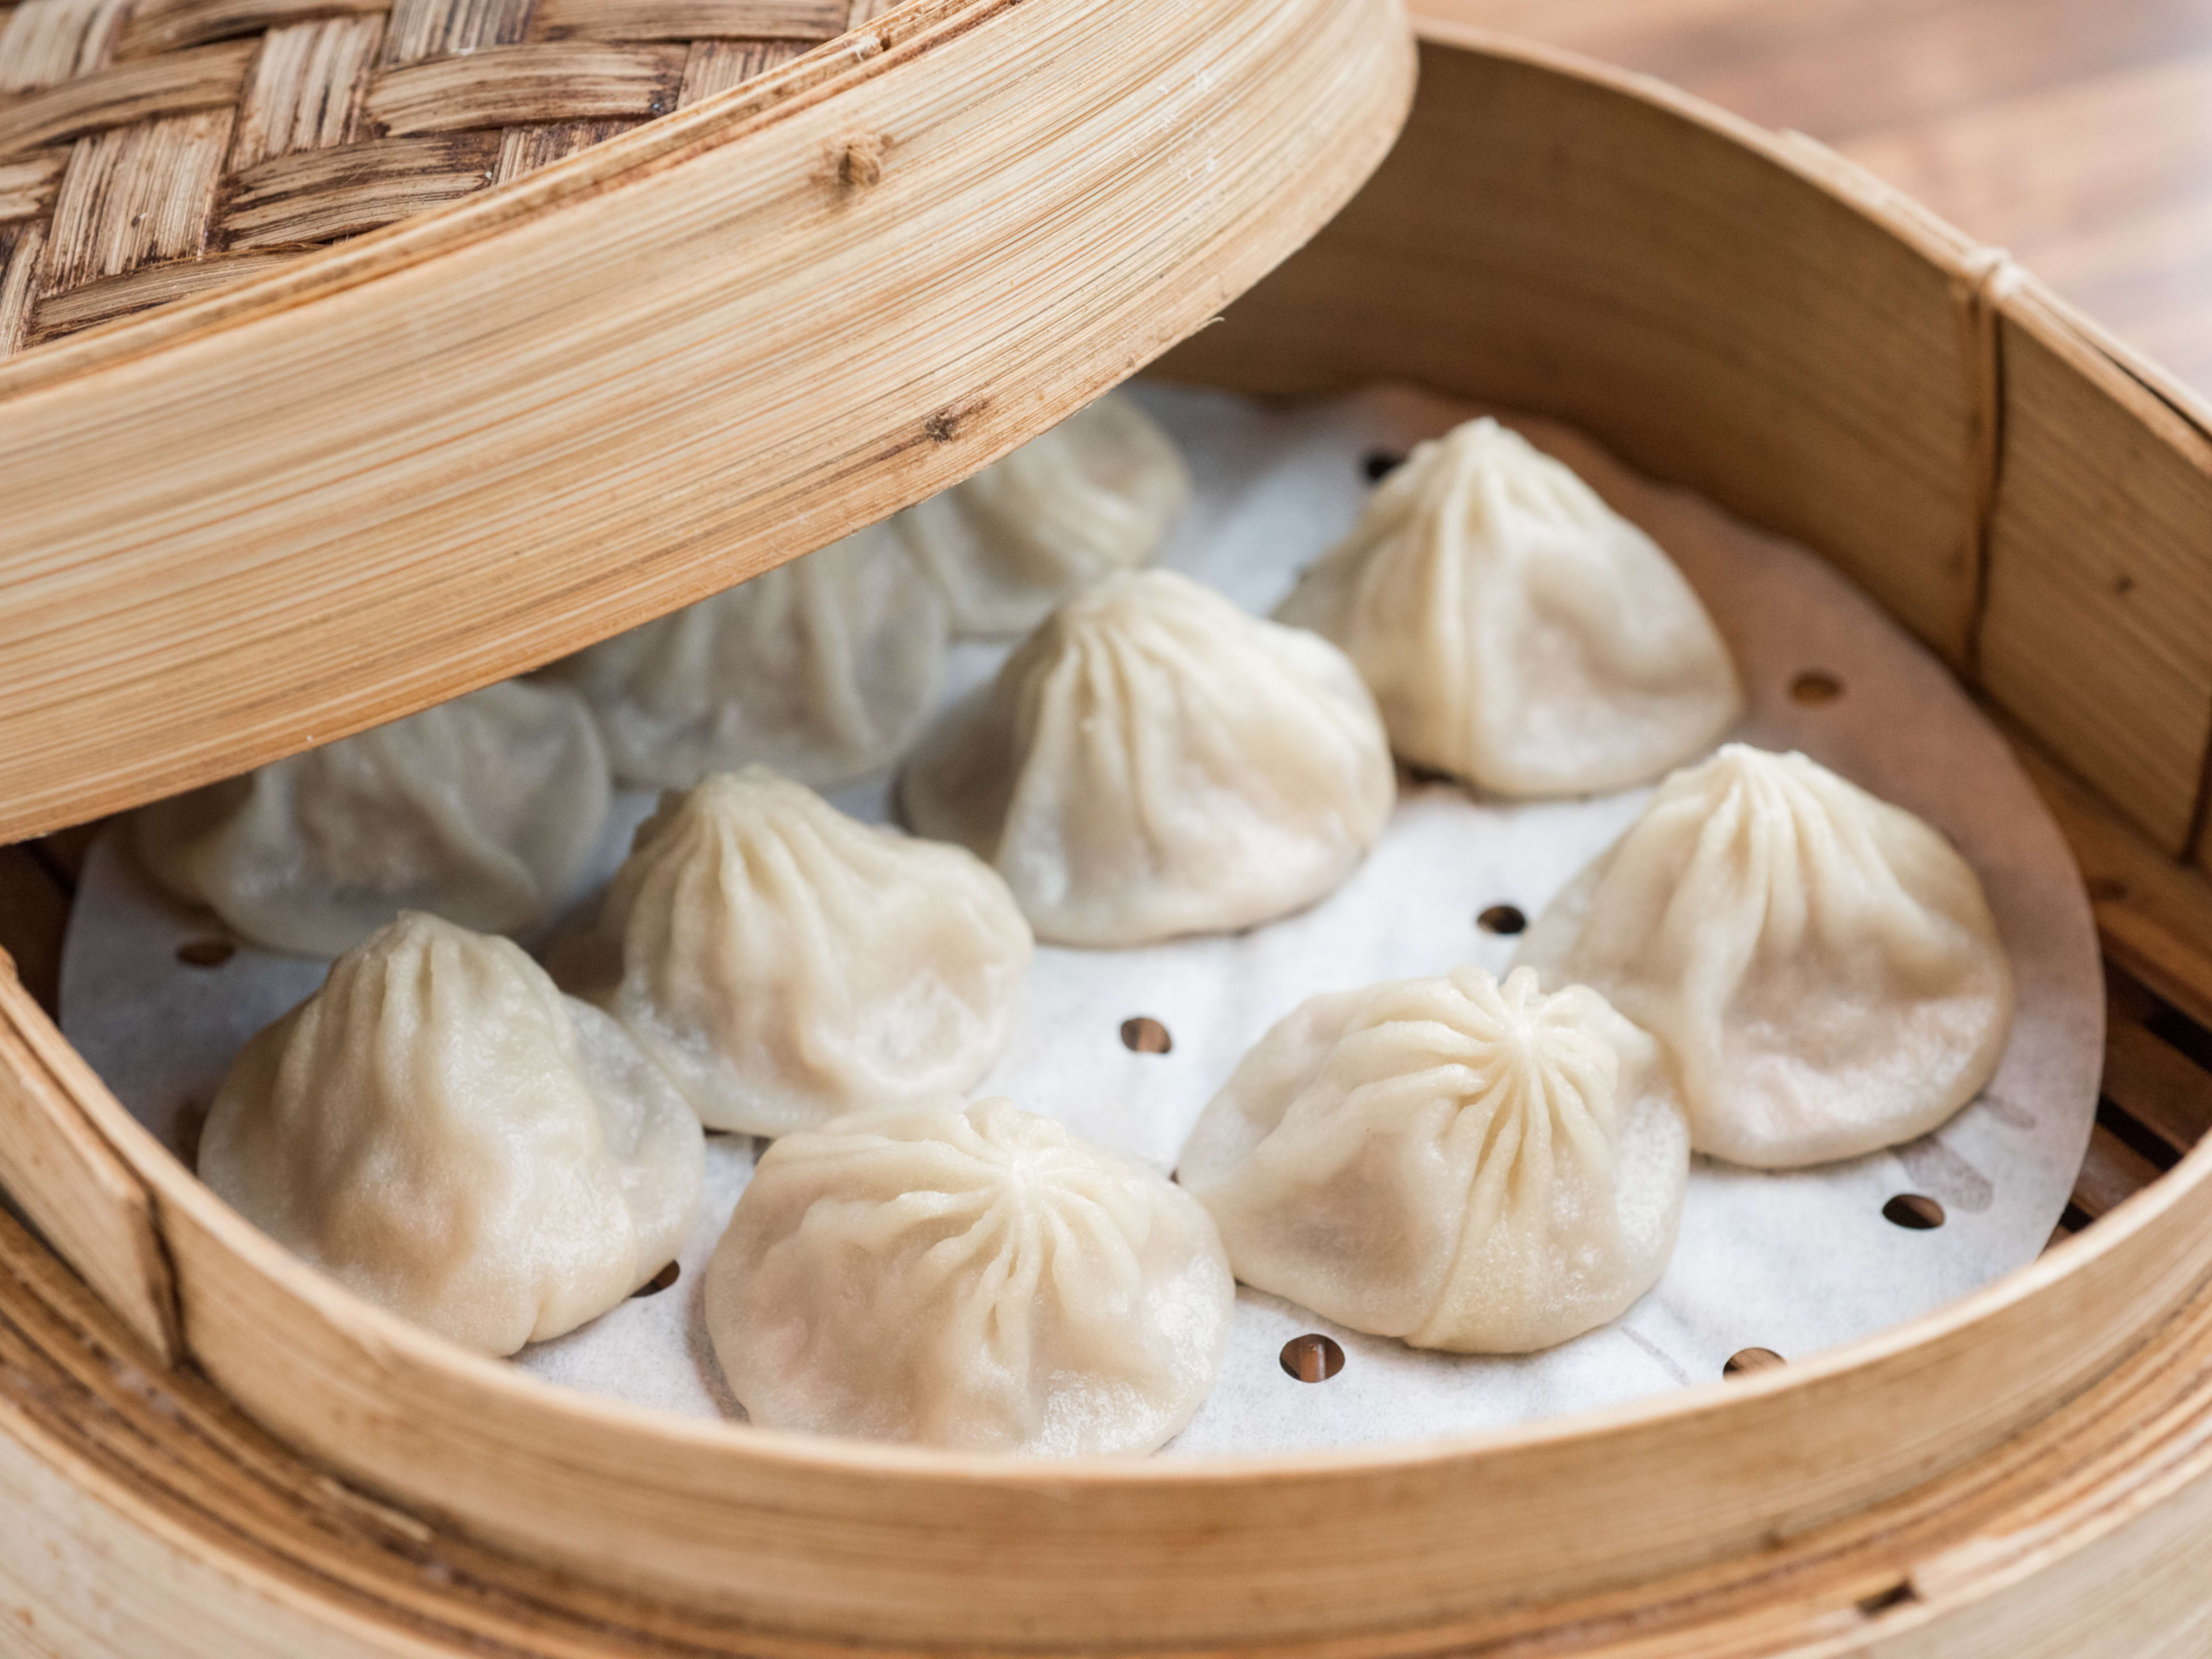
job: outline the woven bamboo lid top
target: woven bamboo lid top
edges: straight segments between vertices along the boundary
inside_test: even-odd
[[[641,122],[732,88],[888,9],[892,0],[22,0],[0,10],[0,358],[95,323],[182,297],[523,175]]]

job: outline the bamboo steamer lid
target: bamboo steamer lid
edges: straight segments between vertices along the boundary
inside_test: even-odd
[[[1389,149],[1411,99],[1414,51],[1400,0],[21,0],[0,11],[0,842],[234,774],[538,665],[832,540],[954,482],[1069,414],[1194,330],[1327,222]]]

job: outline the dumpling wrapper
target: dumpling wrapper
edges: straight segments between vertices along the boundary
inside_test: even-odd
[[[639,830],[590,933],[556,946],[551,965],[564,986],[613,1013],[664,1069],[707,1127],[771,1136],[814,1126],[851,1109],[936,1098],[974,1085],[1006,1050],[1015,1030],[1034,939],[1003,880],[967,851],[854,821],[808,789],[756,767],[709,777],[688,793],[670,793]]]
[[[1015,639],[1036,626],[1055,605],[1097,580],[1149,561],[1192,493],[1188,471],[1168,434],[1128,397],[1111,392],[963,482],[898,514],[894,522],[947,594],[957,632],[984,639]]]
[[[1678,1073],[1697,1151],[1742,1165],[1785,1169],[1845,1158],[1905,1142],[1936,1128],[1977,1094],[1996,1070],[2011,1030],[2014,978],[1978,876],[1938,831],[1803,757],[1730,744],[1705,763],[1673,775],[1620,841],[1565,890],[1524,936],[1514,962],[1540,969],[1546,984],[1588,983],[1660,1040]]]
[[[948,641],[947,606],[937,586],[894,529],[879,524],[577,653],[546,671],[584,696],[600,725],[617,776],[634,785],[688,788],[708,773],[760,763],[810,787],[831,787],[893,763],[910,743],[935,703]]]
[[[763,1155],[704,1274],[704,1317],[726,1379],[756,1424],[975,1451],[1057,1456],[1152,1451],[1183,1428],[1211,1389],[1226,1352],[1235,1285],[1212,1219],[1197,1202],[1160,1175],[1081,1141],[1059,1123],[994,1099],[963,1107],[957,1100],[864,1113],[779,1141]]]
[[[482,933],[518,933],[547,918],[578,883],[603,830],[611,793],[607,758],[587,709],[567,690],[509,680],[388,724],[271,763],[247,775],[148,805],[134,816],[131,836],[143,864],[174,896],[210,908],[240,936],[271,949],[313,957],[337,957],[409,908],[428,911]]]
[[[902,809],[920,833],[965,844],[1001,872],[1042,939],[1080,946],[1127,946],[1256,925],[1299,909],[1332,891],[1352,873],[1386,825],[1395,796],[1395,772],[1373,700],[1344,654],[1318,635],[1252,617],[1224,597],[1178,574],[1157,570],[1113,576],[1065,605],[1008,659],[994,683],[957,706],[921,740],[900,781]]]
[[[1744,699],[1727,647],[1689,584],[1655,541],[1613,511],[1571,470],[1486,416],[1422,445],[1376,489],[1353,533],[1311,568],[1275,613],[1279,621],[1312,629],[1343,646],[1374,690],[1396,752],[1409,761],[1514,798],[1599,793],[1647,781],[1711,749],[1742,713]]]
[[[337,961],[321,989],[246,1043],[211,1104],[201,1136],[198,1170],[210,1188],[265,1233],[362,1296],[475,1350],[498,1356],[567,1332],[620,1303],[677,1256],[696,1214],[703,1179],[703,1134],[684,1102],[610,1017],[564,996],[517,945],[410,912]]]
[[[1527,1353],[1563,1342],[1616,1318],[1662,1276],[1674,1249],[1688,1174],[1688,1133],[1668,1075],[1654,1042],[1583,987],[1543,995],[1532,972],[1515,972],[1502,984],[1469,966],[1441,977],[1395,981],[1310,999],[1261,1038],[1201,1115],[1182,1152],[1176,1179],[1215,1215],[1237,1278],[1351,1328],[1425,1348],[1486,1353]]]

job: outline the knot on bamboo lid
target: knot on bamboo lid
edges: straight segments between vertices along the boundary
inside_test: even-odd
[[[865,190],[879,183],[883,175],[885,153],[890,143],[884,135],[860,131],[846,137],[837,164],[838,182],[850,190]]]

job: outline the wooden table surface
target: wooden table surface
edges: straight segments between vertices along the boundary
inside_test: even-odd
[[[2202,392],[2212,392],[2212,0],[1410,0],[1417,12],[1522,35],[1659,76],[1764,125],[1805,131],[1908,191],[1977,239],[2002,246],[2098,321]]]

